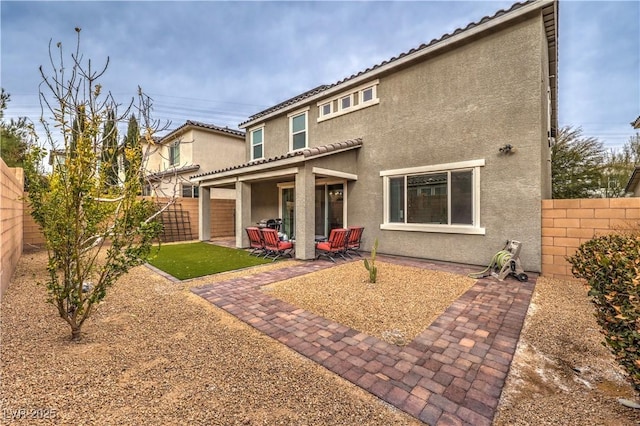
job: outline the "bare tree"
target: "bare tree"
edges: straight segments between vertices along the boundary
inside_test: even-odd
[[[29,151],[25,171],[34,183],[29,192],[29,200],[33,216],[43,231],[49,256],[47,288],[50,302],[55,306],[61,318],[70,325],[72,339],[79,341],[83,324],[119,277],[144,262],[161,227],[156,218],[173,200],[159,208],[151,201],[138,196],[144,179],[146,158],[139,150],[124,147],[123,154],[130,171],[118,184],[105,186],[106,181],[113,178],[111,167],[100,167],[104,138],[113,136],[113,131],[104,129],[113,123],[125,123],[131,114],[136,115],[141,129],[140,137],[153,146],[153,134],[166,128],[151,118],[151,100],[139,88],[136,101],[134,97],[127,105],[118,104],[110,92],[105,92],[99,82],[108,67],[108,57],[103,67],[95,69],[90,59],[85,61],[80,49],[80,29],[76,27],[77,45],[67,64],[61,43],[56,44],[57,50],[49,46],[50,74],[40,67],[42,79],[40,94],[42,113],[41,121],[45,130],[48,147],[64,154],[64,161],[55,167],[46,180],[40,179],[43,173],[41,162],[45,155],[44,146],[34,146]],[[59,138],[54,137],[55,129]]]

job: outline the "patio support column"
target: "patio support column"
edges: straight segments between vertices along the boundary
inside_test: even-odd
[[[315,258],[315,176],[312,172],[311,168],[304,165],[299,168],[295,178],[295,253],[297,259],[307,260]]]
[[[209,241],[211,237],[211,231],[210,227],[211,219],[210,220],[211,212],[211,208],[210,187],[200,186],[199,191],[199,213],[198,217],[199,227],[199,241]]]
[[[252,226],[251,219],[251,184],[246,182],[238,181],[236,185],[236,246],[238,248],[244,248],[249,246],[249,241],[245,229],[247,227]]]

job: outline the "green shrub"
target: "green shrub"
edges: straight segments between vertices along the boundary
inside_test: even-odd
[[[640,393],[640,234],[616,234],[596,237],[581,245],[575,254],[567,259],[572,266],[573,275],[578,278],[585,279],[589,288],[589,294],[596,309],[595,315],[605,337],[605,345],[610,349],[618,363],[623,367],[636,391]]]

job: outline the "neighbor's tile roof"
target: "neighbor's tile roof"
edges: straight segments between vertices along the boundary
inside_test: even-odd
[[[625,193],[631,193],[633,192],[640,181],[640,166],[635,166],[635,167],[633,171],[625,188]]]
[[[526,5],[533,3],[538,0],[529,0],[522,2],[513,4],[508,10],[501,9],[491,16],[486,16],[477,22],[471,22],[464,28],[458,28],[450,34],[445,34],[439,38],[431,40],[428,44],[423,43],[419,46],[390,59],[382,62],[343,79],[332,84],[319,86],[306,92],[284,101],[276,105],[251,116],[239,125],[242,126],[259,118],[281,109],[329,89],[347,82],[362,75],[373,71],[383,66],[387,65],[407,56],[433,46],[461,33],[472,29],[480,25],[509,13],[521,8]]]
[[[190,178],[196,178],[234,170],[238,170],[252,166],[274,163],[280,160],[301,156],[301,157],[308,158],[332,153],[345,150],[357,148],[362,145],[362,138],[356,138],[315,147],[307,148],[282,155],[265,159],[254,160],[249,162],[213,171],[191,176]]]
[[[184,174],[185,173],[192,172],[196,171],[200,169],[200,165],[195,164],[193,165],[189,165],[180,167],[176,167],[148,174],[146,178],[153,181],[159,180],[167,176]]]
[[[244,138],[245,136],[245,132],[237,130],[206,123],[191,120],[187,120],[184,124],[178,127],[166,135],[161,137],[161,141],[165,141],[178,133],[182,130],[188,127],[197,127],[205,129],[212,130],[223,133],[230,134],[228,135]]]
[[[634,128],[635,129],[640,129],[640,116],[637,117],[635,121],[630,123]]]

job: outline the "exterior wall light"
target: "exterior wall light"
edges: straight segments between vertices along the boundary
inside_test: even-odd
[[[499,148],[499,152],[502,154],[512,154],[515,150],[515,149],[511,144],[507,144]]]

